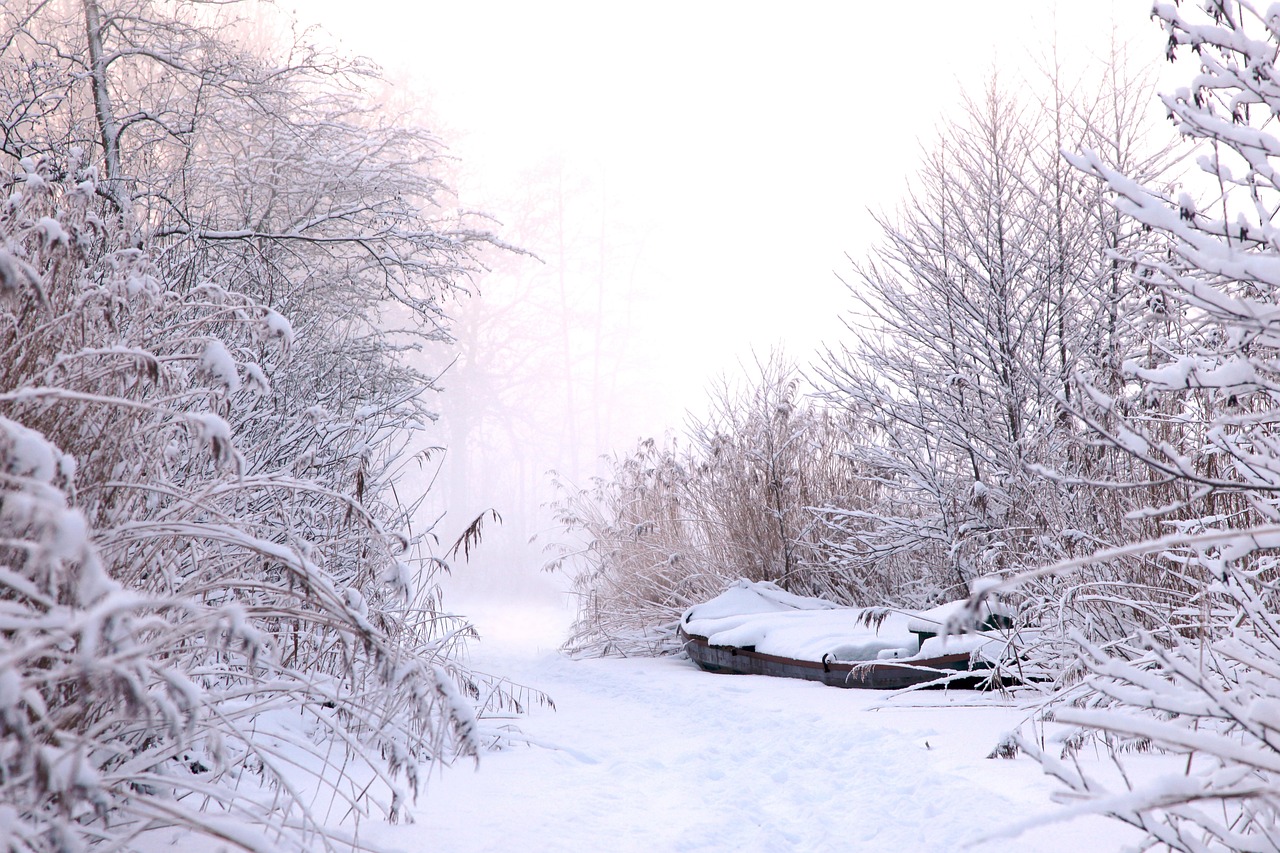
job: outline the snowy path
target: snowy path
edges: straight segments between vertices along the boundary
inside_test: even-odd
[[[1051,810],[1050,783],[1030,760],[986,760],[993,743],[1020,719],[1010,708],[962,706],[972,694],[921,694],[923,704],[951,701],[953,707],[913,707],[900,700],[883,710],[884,694],[834,689],[802,682],[755,677],[708,675],[676,659],[569,661],[548,650],[522,656],[506,637],[492,635],[477,662],[501,671],[553,695],[558,710],[537,709],[519,725],[532,738],[569,747],[573,751],[523,747],[484,757],[480,771],[461,765],[436,776],[417,808],[417,823],[406,826],[364,826],[369,838],[402,851],[824,851],[952,851],[1002,825]],[[1134,837],[1115,822],[1090,818],[972,847],[975,851],[1114,851]],[[512,613],[486,614],[520,633]]]

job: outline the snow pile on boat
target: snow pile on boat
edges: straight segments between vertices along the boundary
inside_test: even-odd
[[[739,580],[718,596],[685,612],[680,625],[687,635],[705,638],[711,646],[732,647],[801,661],[861,662],[879,660],[922,660],[961,653],[975,654],[995,663],[1007,647],[1007,639],[996,632],[973,632],[975,619],[967,611],[965,601],[951,602],[923,612],[910,612],[841,607],[823,599],[803,597],[786,592],[773,583]],[[1008,613],[985,606],[982,621],[1008,624]]]

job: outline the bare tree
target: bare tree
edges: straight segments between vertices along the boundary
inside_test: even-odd
[[[828,354],[824,370],[828,398],[853,411],[868,428],[855,443],[855,458],[880,482],[879,507],[840,514],[831,535],[851,575],[889,571],[905,580],[900,593],[915,601],[967,591],[974,577],[1009,572],[1119,541],[1134,528],[1125,515],[1137,507],[1129,493],[1099,492],[1095,485],[1116,454],[1100,453],[1072,415],[1076,407],[1075,377],[1113,375],[1117,354],[1142,338],[1142,329],[1120,322],[1122,308],[1137,298],[1123,277],[1116,251],[1144,240],[1144,234],[1107,213],[1094,184],[1060,160],[1060,148],[1091,144],[1148,175],[1160,164],[1164,148],[1149,149],[1130,129],[1142,83],[1128,79],[1115,49],[1101,82],[1080,99],[1067,87],[1065,71],[1051,54],[1038,101],[1020,101],[991,77],[981,99],[968,102],[962,122],[951,125],[932,151],[896,219],[883,218],[884,242],[857,271],[849,287],[857,304],[854,345]]]
[[[1030,474],[1028,465],[1054,459],[1072,439],[1063,429],[1055,391],[1074,367],[1067,313],[1066,281],[1077,281],[1081,271],[1064,244],[1075,212],[1067,207],[1073,194],[1063,186],[1053,193],[1057,172],[1043,170],[1034,143],[1047,133],[1039,112],[1000,89],[993,77],[981,100],[968,103],[964,123],[954,127],[929,158],[897,222],[881,220],[886,240],[870,262],[860,266],[851,290],[869,321],[856,331],[858,346],[827,358],[828,396],[855,412],[870,428],[869,441],[860,442],[860,459],[888,488],[875,525],[860,535],[865,560],[908,559],[920,564],[928,582],[951,594],[967,591],[974,577],[1015,567],[1072,535],[1057,527],[1066,494]],[[1040,182],[1048,179],[1050,194],[1041,194]]]

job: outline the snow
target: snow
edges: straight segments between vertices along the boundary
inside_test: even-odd
[[[1256,368],[1250,359],[1230,356],[1212,358],[1197,356],[1180,356],[1163,365],[1153,368],[1144,368],[1135,360],[1126,361],[1126,369],[1128,373],[1161,390],[1174,391],[1197,387],[1242,390],[1248,390],[1258,386],[1260,382]]]
[[[262,321],[263,328],[269,338],[278,338],[286,348],[291,345],[294,339],[294,332],[292,326],[287,318],[275,311],[268,309]]]
[[[212,413],[191,413],[187,418],[194,423],[200,439],[205,444],[209,445],[214,456],[220,463],[230,460],[232,452],[231,432],[229,424],[222,418]]]
[[[1246,714],[1247,719],[1274,730],[1280,730],[1280,700],[1265,697],[1253,700],[1248,707]]]
[[[249,390],[257,396],[266,396],[271,393],[270,384],[262,368],[256,363],[246,361],[243,365],[245,372],[245,383]]]
[[[1001,635],[942,636],[926,639],[923,646],[914,632],[942,634],[961,631],[965,627],[966,601],[951,602],[921,613],[871,611],[840,607],[822,600],[791,595],[768,583],[752,583],[742,579],[709,602],[689,608],[681,620],[686,633],[706,638],[712,646],[753,647],[756,652],[809,661],[833,660],[850,662],[883,659],[913,659],[965,652],[973,653],[994,646],[993,658],[1005,647],[1008,639]],[[983,604],[984,613],[990,614],[992,606]]]
[[[51,482],[58,467],[56,452],[41,433],[0,415],[0,436],[8,445],[0,459],[5,473],[21,477],[29,477],[41,482]]]
[[[40,234],[42,242],[47,246],[68,244],[68,236],[59,222],[51,217],[46,216],[40,218],[35,225],[35,230]]]
[[[21,680],[17,672],[11,668],[0,669],[0,715],[17,705],[22,695],[22,689]]]
[[[11,290],[15,291],[25,285],[38,281],[38,276],[30,265],[8,252],[0,250],[0,293]]]
[[[965,616],[967,601],[959,600],[942,604],[929,610],[914,614],[908,619],[909,630],[941,633],[946,627],[960,628]]]
[[[515,723],[533,744],[483,756],[478,770],[465,761],[433,777],[410,825],[365,824],[361,832],[368,840],[405,853],[433,850],[484,851],[859,851],[863,853],[949,853],[1002,827],[1059,809],[1049,799],[1054,786],[1030,758],[986,759],[1001,737],[1020,722],[1025,712],[970,691],[915,693],[895,701],[882,692],[838,689],[798,680],[707,674],[680,658],[569,660],[555,653],[568,612],[493,604],[470,610],[484,639],[473,652],[475,664],[550,693],[557,709],[536,708]],[[1138,834],[1112,821],[1087,816],[1062,825],[1039,826],[1016,838],[976,843],[974,853],[1015,850],[1024,853],[1110,853],[1136,841]]]
[[[211,379],[225,387],[228,393],[234,393],[239,387],[239,379],[237,373],[235,361],[223,343],[216,339],[210,339],[205,344],[200,360],[200,367]]]
[[[987,657],[998,660],[1000,651],[1006,647],[1006,643],[986,636],[967,634],[969,635],[946,635],[927,638],[920,645],[917,656],[922,659],[965,653],[971,654],[988,652]]]
[[[803,597],[783,590],[775,584],[767,582],[754,582],[739,580],[713,599],[690,609],[685,616],[686,621],[693,619],[714,619],[752,614],[788,612],[796,610],[834,610],[837,605],[819,598]]]
[[[826,656],[842,661],[863,661],[877,659],[881,651],[900,650],[902,658],[914,655],[918,648],[916,638],[909,632],[906,615],[892,614],[877,628],[864,624],[864,611],[854,608],[820,611],[797,611],[724,617],[719,619],[695,619],[684,624],[688,634],[705,637],[712,646],[754,647],[757,652],[803,660],[820,661]]]
[[[993,747],[1028,714],[995,696],[967,691],[931,691],[894,698],[883,692],[833,688],[798,680],[703,673],[682,657],[572,660],[557,653],[571,614],[563,607],[487,602],[461,606],[477,623],[483,641],[471,648],[475,667],[550,693],[555,709],[532,704],[524,717],[480,722],[482,737],[512,724],[511,747],[433,773],[411,813],[413,821],[396,825],[367,819],[358,830],[363,841],[398,853],[604,851],[615,853],[662,851],[857,851],[861,853],[1008,853],[1112,853],[1137,842],[1139,834],[1116,822],[1089,815],[1050,825],[1046,817],[1064,813],[1050,798],[1056,787],[1031,758],[988,759]],[[149,852],[212,853],[222,845],[170,831],[155,833],[142,848]],[[1081,765],[1090,773],[1105,776],[1104,757],[1081,754]],[[1025,822],[1031,827],[1011,840],[997,833]],[[317,801],[315,811],[336,817],[346,810]]]

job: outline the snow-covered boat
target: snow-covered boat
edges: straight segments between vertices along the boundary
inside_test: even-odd
[[[681,619],[680,632],[688,657],[705,671],[800,678],[848,688],[897,689],[935,682],[953,687],[988,687],[1000,661],[1010,659],[1014,638],[1008,614],[988,607],[976,615],[966,610],[966,601],[952,602],[927,611],[913,613],[840,607],[824,600],[793,595],[770,583],[737,582],[711,601],[688,609]]]

